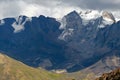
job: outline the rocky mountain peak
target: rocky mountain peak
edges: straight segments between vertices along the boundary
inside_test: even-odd
[[[112,13],[105,11],[102,12],[102,17],[106,20],[112,21],[113,23],[116,22],[114,17]]]
[[[80,21],[78,22],[82,23],[82,20],[80,16],[78,15],[80,14],[75,11],[73,11],[71,12],[65,16],[67,22],[73,22],[73,20],[76,21]]]
[[[74,31],[78,30],[78,28],[82,27],[82,19],[79,14],[80,13],[75,12],[77,11],[72,11],[72,12],[63,17],[63,20],[62,18],[60,29],[63,29],[63,31],[61,35],[60,34],[59,39],[64,40],[65,40],[69,37],[71,37],[74,32]]]
[[[68,14],[66,15],[69,16],[79,16],[79,14],[75,11],[73,11]]]

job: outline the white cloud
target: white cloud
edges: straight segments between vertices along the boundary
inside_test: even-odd
[[[50,4],[49,0],[44,1],[46,2],[40,0],[39,2],[35,1],[37,2],[32,2],[32,0],[27,1],[27,0],[26,1],[22,0],[15,0],[9,1],[11,0],[7,0],[5,1],[1,1],[0,5],[0,9],[1,13],[0,14],[0,19],[7,17],[15,17],[21,15],[25,15],[29,17],[43,15],[53,17],[60,18],[66,14],[76,9],[78,10],[80,8],[67,5],[61,4],[59,3],[61,2],[52,0]]]
[[[15,2],[0,2],[0,18],[9,17],[19,15],[20,11],[20,6],[15,4],[18,4]]]
[[[25,3],[21,5],[21,8],[22,10],[20,14],[25,15],[29,17],[43,15],[57,18],[61,18],[62,17],[66,14],[74,10],[75,10],[79,11],[80,9],[81,8],[66,5],[58,5],[56,6],[57,3],[60,3],[58,2],[53,2],[53,3],[47,6],[43,5],[44,4],[40,5],[33,3],[28,3],[30,4],[23,2]]]
[[[33,16],[37,16],[42,15],[53,17],[60,18],[64,15],[70,12],[71,11],[76,10],[80,11],[81,9],[79,8],[90,9],[118,9],[120,6],[120,0],[113,0],[115,1],[111,0],[87,0],[89,1],[83,0],[0,0],[0,19],[7,17],[15,17],[21,15],[25,15],[29,17]]]
[[[102,3],[113,4],[113,5],[116,4],[120,4],[120,0],[113,0],[115,1],[111,0],[101,0]]]

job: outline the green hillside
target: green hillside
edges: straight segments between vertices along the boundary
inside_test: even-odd
[[[82,71],[84,72],[80,71],[82,72],[69,73],[65,73],[59,74],[51,72],[49,72],[45,70],[40,68],[36,68],[30,67],[26,65],[21,62],[15,60],[7,56],[0,53],[0,80],[92,80],[94,75],[93,73],[86,74],[86,72]]]
[[[61,80],[61,75],[63,78],[63,75],[59,74],[52,73],[50,72],[45,71],[47,70],[33,68],[26,65],[18,61],[12,59],[5,55],[1,54],[0,55],[0,80]]]

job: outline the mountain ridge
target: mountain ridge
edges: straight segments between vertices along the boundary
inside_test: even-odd
[[[61,23],[56,20],[55,18],[45,17],[46,16],[33,17],[28,20],[29,19],[25,16],[21,16],[17,19],[13,18],[9,18],[3,19],[5,22],[5,24],[0,25],[0,50],[3,51],[9,56],[21,61],[26,64],[30,66],[37,67],[42,67],[48,70],[66,69],[67,71],[72,72],[81,70],[92,65],[101,59],[107,54],[111,53],[115,51],[114,49],[119,49],[119,35],[118,36],[115,34],[119,34],[119,29],[120,23],[119,21],[115,23],[110,24],[104,24],[102,16],[95,19],[88,21],[86,25],[83,25],[83,20],[75,10],[64,17],[63,21],[65,28],[64,26],[61,30],[60,27]],[[23,30],[18,30],[18,32],[15,31],[15,27],[19,28],[17,29],[21,29]],[[11,24],[15,23],[14,24],[14,25]],[[116,52],[119,53],[119,52],[120,51]],[[103,27],[98,27],[101,26]]]

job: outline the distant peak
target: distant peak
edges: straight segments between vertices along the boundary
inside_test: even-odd
[[[108,20],[114,23],[115,22],[116,22],[114,17],[112,13],[107,11],[103,11],[102,13],[102,17],[106,20]]]
[[[75,10],[66,15],[67,18],[67,16],[72,17],[80,17],[78,13],[79,12],[76,12]]]
[[[72,14],[78,14],[77,11],[76,12],[75,10],[71,12],[67,15]]]

